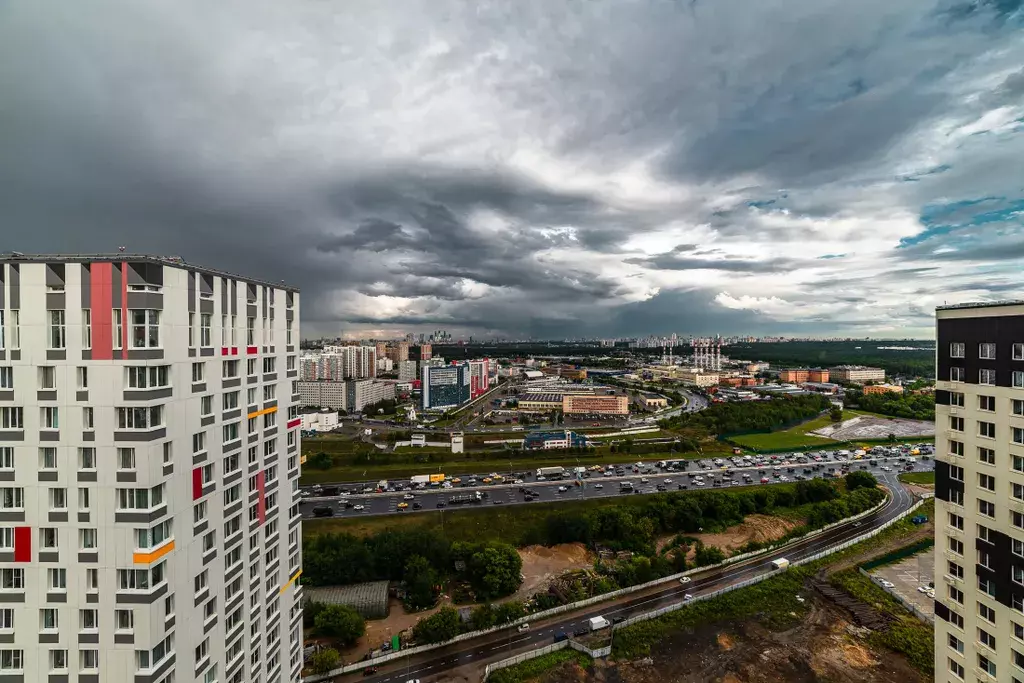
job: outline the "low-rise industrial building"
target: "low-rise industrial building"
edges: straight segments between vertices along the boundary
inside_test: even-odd
[[[841,365],[829,369],[830,375],[832,380],[838,382],[846,382],[861,383],[873,381],[881,382],[885,380],[885,373],[883,369],[879,368],[857,365]]]
[[[553,410],[561,410],[563,403],[563,396],[559,393],[533,393],[522,395],[518,401],[518,408],[520,412],[549,412]]]
[[[561,408],[564,414],[569,415],[629,415],[629,400],[627,396],[621,395],[570,395],[563,395]]]
[[[710,372],[695,368],[683,368],[678,371],[675,376],[684,383],[694,385],[701,388],[713,386],[718,384],[720,380],[720,376],[718,373]]]
[[[585,436],[569,430],[533,432],[526,435],[524,439],[524,449],[556,449],[587,446],[588,442]]]
[[[346,399],[346,381],[320,380],[318,381],[299,381],[298,384],[301,406],[306,407],[328,408],[336,410],[348,410]]]
[[[664,397],[654,394],[643,394],[641,400],[645,408],[650,409],[656,409],[668,407],[668,400]]]
[[[324,410],[320,411],[312,411],[300,414],[302,422],[301,427],[302,431],[330,431],[338,427],[339,423],[339,416],[337,410]]]
[[[809,391],[825,394],[835,394],[839,393],[841,387],[838,384],[825,382],[806,382],[801,384],[801,387]]]

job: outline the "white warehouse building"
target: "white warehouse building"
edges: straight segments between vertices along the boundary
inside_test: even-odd
[[[1,681],[296,683],[302,664],[301,533],[296,491],[300,468],[297,368],[299,296],[295,289],[185,264],[181,259],[127,254],[72,256],[0,255],[0,619]]]

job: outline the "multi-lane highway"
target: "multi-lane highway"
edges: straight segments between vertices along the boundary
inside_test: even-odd
[[[529,631],[521,632],[513,627],[434,650],[400,659],[381,666],[376,676],[364,677],[357,673],[338,677],[334,680],[363,680],[369,683],[386,683],[431,677],[456,667],[498,660],[512,653],[544,646],[552,642],[557,633],[571,634],[576,630],[585,627],[591,617],[602,616],[610,620],[626,618],[651,611],[683,600],[685,595],[700,596],[772,571],[771,562],[782,557],[796,561],[851,540],[893,519],[912,505],[915,500],[899,483],[895,472],[881,472],[880,480],[892,493],[884,506],[866,517],[840,525],[818,535],[791,543],[780,549],[724,567],[693,575],[691,582],[684,585],[671,582],[596,605],[531,623]]]
[[[852,471],[864,469],[879,477],[887,474],[886,467],[895,472],[904,468],[897,458],[878,458],[855,460],[831,458],[820,462],[757,465],[750,467],[730,467],[728,476],[723,469],[701,470],[693,460],[685,472],[663,470],[647,465],[651,472],[634,474],[630,463],[622,465],[628,474],[605,477],[594,472],[578,486],[572,480],[554,481],[537,481],[532,472],[519,484],[463,486],[447,489],[429,489],[319,497],[306,497],[300,503],[300,511],[305,519],[314,518],[314,508],[330,508],[333,517],[345,518],[376,515],[398,514],[407,515],[438,511],[442,501],[448,511],[488,505],[508,505],[579,500],[586,498],[602,498],[639,493],[658,493],[660,487],[666,491],[689,490],[711,490],[729,488],[726,482],[730,477],[737,485],[744,484],[743,474],[750,474],[750,485],[759,485],[763,478],[769,479],[766,485],[794,482],[798,476],[803,478],[822,477],[831,472],[838,472],[845,463]],[[455,495],[476,492],[488,495],[481,502],[457,505],[449,503]],[[931,471],[934,466],[934,460],[917,457],[912,460],[915,471]],[[373,486],[377,483],[361,482],[341,485],[344,490],[354,491]],[[464,483],[474,476],[482,480],[486,473],[459,475]],[[632,492],[621,488],[624,481],[634,486]],[[532,502],[520,489],[525,487],[531,494]],[[702,477],[703,484],[698,484],[698,476]]]

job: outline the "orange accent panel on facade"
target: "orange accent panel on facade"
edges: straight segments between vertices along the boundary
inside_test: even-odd
[[[151,563],[161,558],[170,552],[175,549],[175,543],[173,539],[163,546],[149,553],[133,553],[133,562],[137,564],[146,564]]]

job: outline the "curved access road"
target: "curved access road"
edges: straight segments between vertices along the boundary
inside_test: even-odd
[[[891,493],[884,506],[862,519],[841,524],[821,534],[793,542],[782,548],[727,566],[692,575],[692,581],[686,585],[670,582],[573,611],[530,623],[530,631],[519,634],[514,626],[437,649],[388,662],[374,676],[364,676],[359,672],[335,677],[335,681],[363,681],[367,683],[402,683],[411,679],[427,679],[458,667],[500,660],[518,652],[539,648],[551,643],[558,632],[570,633],[587,625],[590,617],[603,616],[610,620],[619,617],[627,618],[680,602],[686,593],[696,596],[715,591],[771,571],[771,561],[784,557],[792,561],[806,558],[855,538],[895,518],[912,506],[915,500],[898,481],[896,472],[881,476],[882,483]]]

